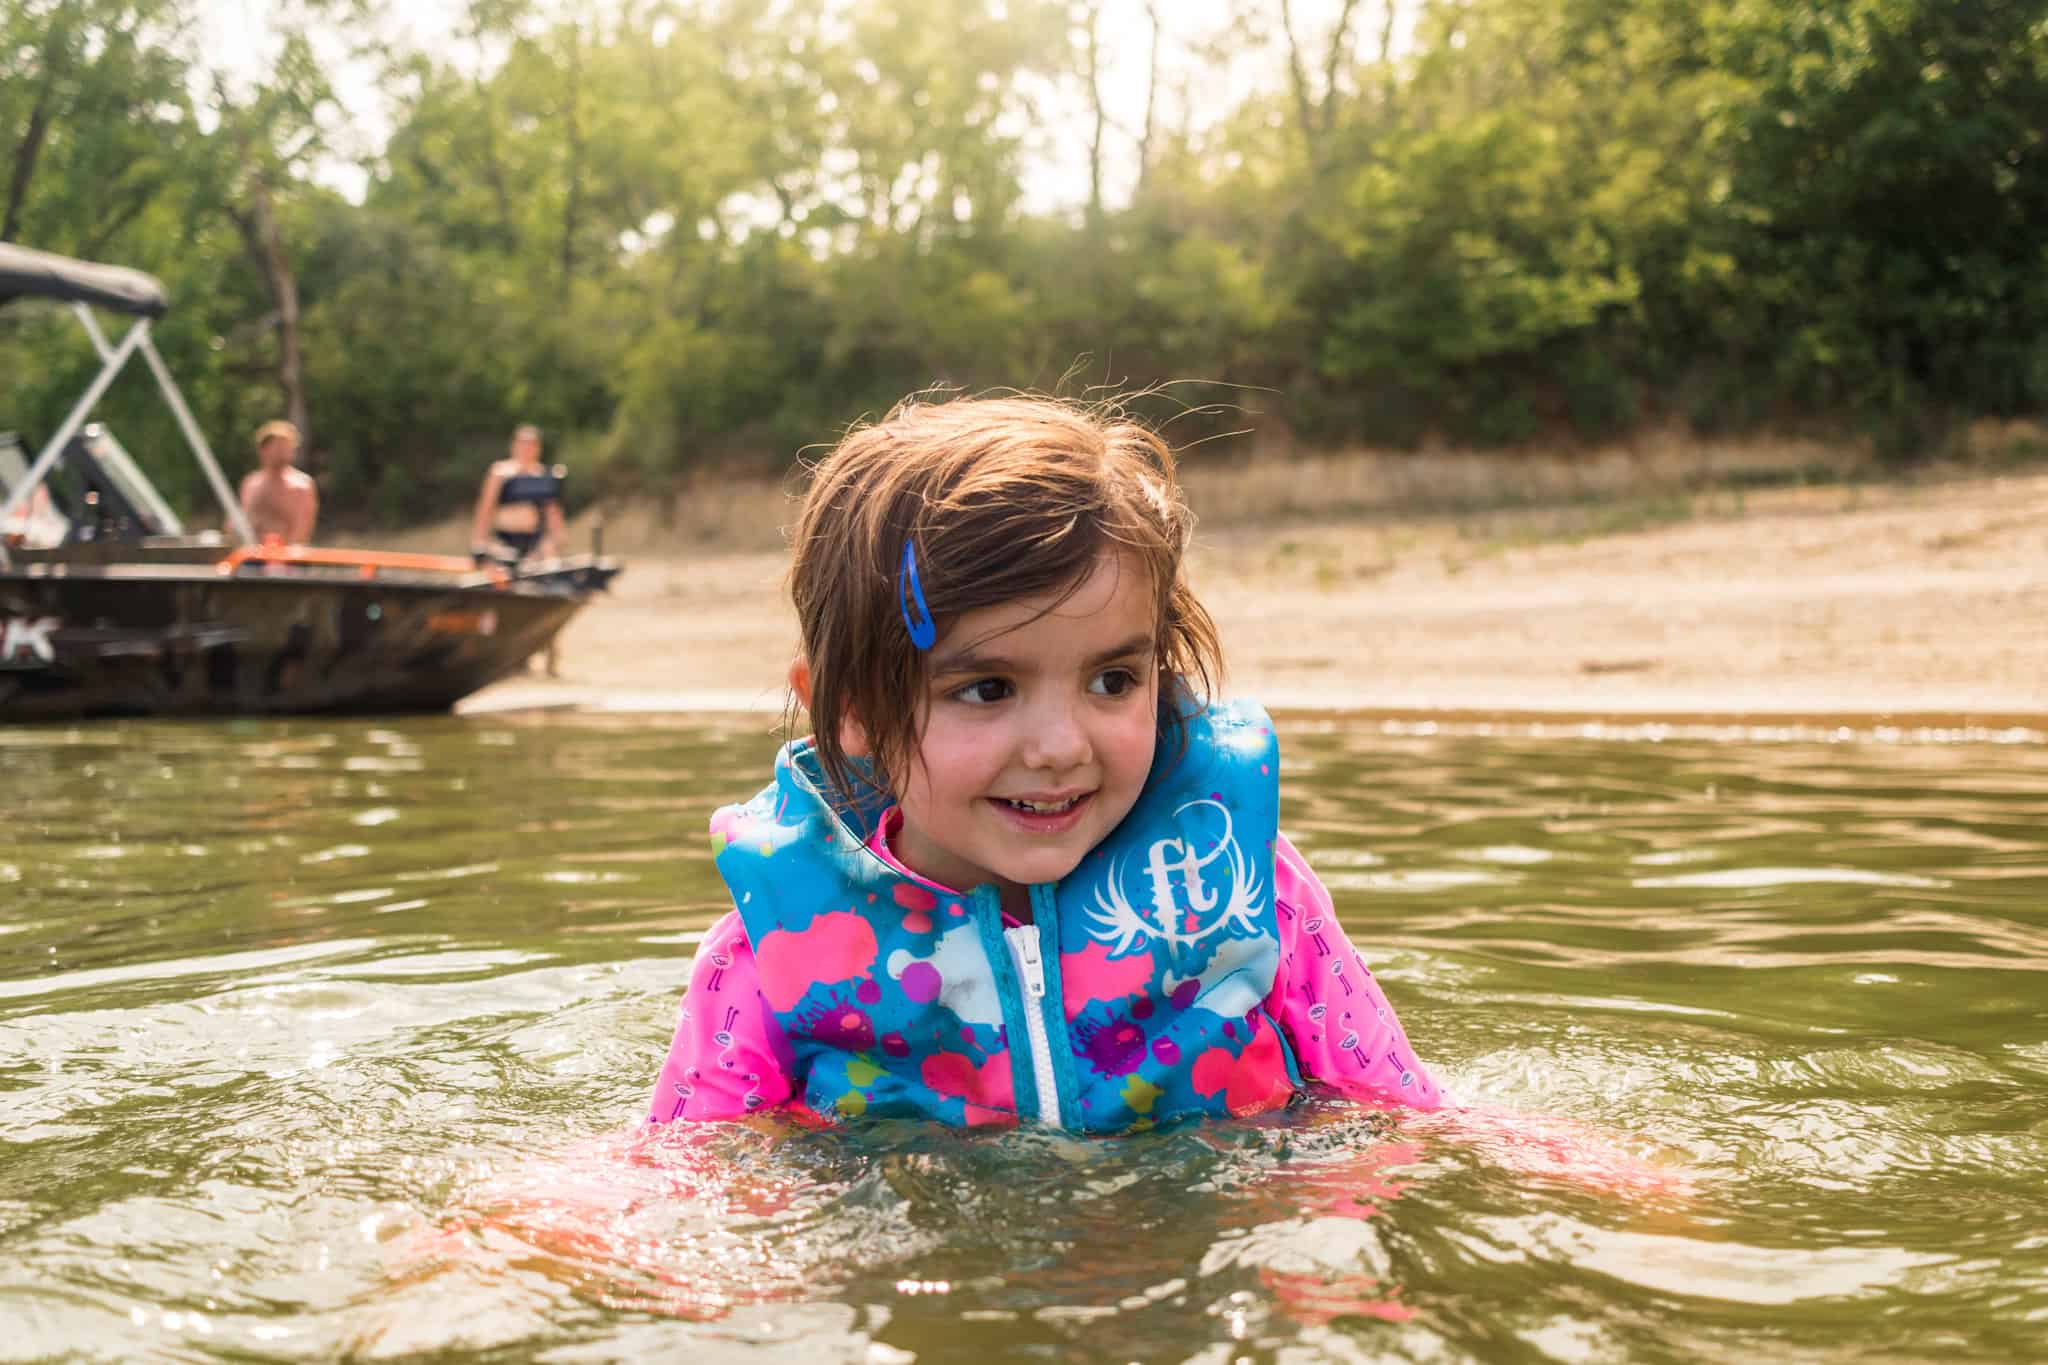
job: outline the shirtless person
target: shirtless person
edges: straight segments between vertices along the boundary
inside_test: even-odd
[[[279,536],[286,544],[304,545],[311,540],[318,511],[318,493],[313,479],[292,466],[301,435],[292,423],[280,420],[265,423],[254,435],[259,468],[247,476],[240,486],[241,507],[259,541]]]

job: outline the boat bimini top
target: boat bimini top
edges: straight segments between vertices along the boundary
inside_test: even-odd
[[[0,242],[0,308],[23,299],[48,299],[69,303],[103,362],[100,370],[20,479],[9,480],[0,496],[0,528],[14,523],[102,396],[136,352],[140,351],[223,509],[229,526],[245,546],[257,540],[213,453],[151,339],[151,324],[168,310],[167,296],[160,282],[145,273],[122,267],[93,263]],[[111,345],[91,310],[97,306],[135,319],[119,342]],[[4,536],[0,537],[0,567],[10,563]]]

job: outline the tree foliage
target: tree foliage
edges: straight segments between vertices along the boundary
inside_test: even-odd
[[[2039,411],[2048,395],[2048,0],[1843,0],[1431,0],[1403,38],[1388,0],[1238,0],[1227,28],[1205,36],[1175,30],[1171,6],[1149,7],[1179,63],[1122,60],[1149,81],[1142,128],[1110,114],[1100,0],[467,0],[451,45],[388,52],[382,94],[391,119],[357,203],[324,186],[333,91],[304,24],[374,31],[367,3],[309,0],[260,81],[233,93],[191,40],[188,0],[15,0],[0,11],[0,214],[9,240],[150,268],[173,288],[161,342],[216,433],[243,432],[300,388],[330,509],[366,522],[430,514],[458,502],[514,421],[542,422],[597,488],[752,462],[767,469],[917,387],[1177,382],[1181,406],[1223,393],[1316,444],[1594,437],[1669,417],[1715,427],[1790,422],[1866,432],[1900,455],[1925,449],[1957,415]],[[31,437],[52,425],[93,364],[46,310],[0,313],[11,423]],[[1035,205],[1031,169],[1059,141],[1086,158],[1086,203]],[[1173,70],[1237,102],[1159,116]],[[116,394],[106,412],[140,443],[170,435],[147,404]],[[1139,159],[1132,192],[1104,196],[1105,160],[1120,146]]]

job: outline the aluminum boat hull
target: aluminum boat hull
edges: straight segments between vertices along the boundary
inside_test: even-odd
[[[260,567],[229,576],[210,565],[111,565],[97,566],[18,565],[0,574],[0,723],[108,715],[189,715],[436,711],[521,668],[553,639],[591,595],[579,585],[606,568],[485,586],[375,579],[318,578]]]

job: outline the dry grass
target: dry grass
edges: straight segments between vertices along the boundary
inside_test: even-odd
[[[1650,430],[1613,445],[1571,452],[1552,449],[1391,451],[1374,449],[1238,458],[1190,451],[1182,469],[1187,492],[1206,532],[1250,530],[1304,523],[1454,521],[1468,538],[1510,543],[1612,534],[1719,511],[1740,513],[1751,490],[1853,482],[1883,475],[1865,448],[1786,438],[1713,439],[1673,430]],[[571,522],[569,546],[586,549],[600,527],[604,549],[624,556],[778,550],[796,508],[789,494],[800,482],[706,473],[690,477],[664,496],[586,509]],[[1978,422],[1962,435],[1949,463],[1927,472],[1976,474],[2037,461],[2048,452],[2048,430],[2029,422]],[[468,543],[465,517],[405,530],[343,537],[343,541],[387,548],[460,553]]]
[[[676,555],[698,550],[773,550],[783,547],[783,526],[793,518],[795,506],[780,485],[764,479],[726,479],[705,476],[685,482],[667,497],[652,497],[625,505],[610,504],[586,508],[569,522],[566,550],[588,550],[596,537],[606,553],[625,555]],[[465,553],[469,544],[469,518],[466,514],[398,530],[338,533],[333,543],[429,553]]]
[[[1184,476],[1190,499],[1207,527],[1265,526],[1280,522],[1411,517],[1656,499],[1697,491],[1840,481],[1869,471],[1868,457],[1858,450],[1808,441],[1778,440],[1718,441],[1659,431],[1625,443],[1574,453],[1540,450],[1503,452],[1443,449],[1418,452],[1368,450],[1228,464],[1192,460]]]
[[[1715,442],[1660,433],[1618,446],[1579,453],[1446,450],[1414,452],[1371,450],[1234,460],[1192,453],[1183,466],[1188,496],[1206,530],[1254,528],[1297,522],[1341,520],[1398,520],[1521,509],[1578,508],[1603,504],[1624,522],[1661,520],[1674,495],[1695,490],[1831,481],[1855,476],[1868,466],[1862,453],[1808,441]],[[622,553],[776,549],[795,508],[787,493],[797,482],[699,477],[667,499],[583,513],[573,529],[572,544],[587,544],[589,526],[602,517],[606,548]]]

